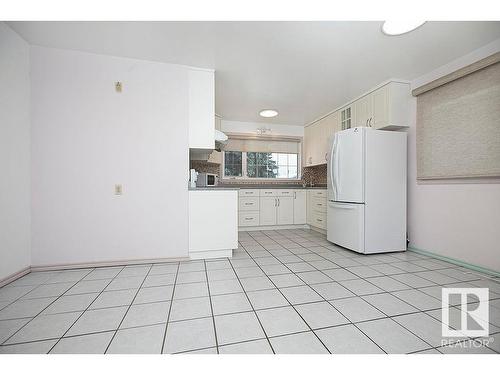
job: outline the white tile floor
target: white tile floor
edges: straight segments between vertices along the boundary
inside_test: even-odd
[[[0,289],[0,353],[377,353],[461,353],[465,352],[498,353],[500,338],[500,280],[411,252],[364,256],[332,245],[321,234],[306,230],[281,230],[277,231],[239,232],[240,247],[231,260],[226,259],[31,273]],[[490,335],[496,339],[489,348],[441,347],[441,289],[445,287],[490,287]],[[458,309],[453,308],[452,325],[458,321]]]

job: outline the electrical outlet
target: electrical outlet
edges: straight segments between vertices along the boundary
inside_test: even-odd
[[[122,195],[122,185],[120,184],[116,184],[115,187],[115,195]]]

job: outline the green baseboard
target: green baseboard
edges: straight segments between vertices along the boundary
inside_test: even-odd
[[[472,270],[481,272],[496,277],[500,277],[500,272],[490,269],[477,265],[469,263],[453,258],[436,254],[432,252],[414,247],[412,246],[408,246],[408,250],[414,252],[441,260],[467,268]]]

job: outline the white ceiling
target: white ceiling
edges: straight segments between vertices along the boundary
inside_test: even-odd
[[[230,120],[270,122],[303,125],[389,78],[413,79],[500,37],[500,22],[429,22],[413,32],[402,36],[388,37],[380,32],[381,22],[360,22],[9,22],[8,24],[31,44],[204,67],[216,69],[216,112]],[[273,120],[259,118],[258,113],[262,108],[276,108],[280,114]]]

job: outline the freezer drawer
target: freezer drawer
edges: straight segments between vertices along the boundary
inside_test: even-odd
[[[327,208],[327,239],[331,242],[357,252],[364,253],[364,235],[365,231],[364,224],[364,210],[365,208],[363,204],[354,204],[331,202],[329,200]]]

